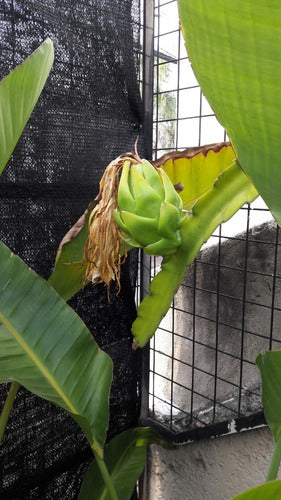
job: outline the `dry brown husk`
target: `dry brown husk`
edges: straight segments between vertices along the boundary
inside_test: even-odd
[[[138,163],[140,160],[137,154],[133,153],[127,153],[117,158],[108,165],[104,173],[100,182],[100,188],[97,200],[98,202],[92,211],[89,218],[89,234],[84,251],[84,259],[87,263],[87,268],[85,277],[85,281],[92,281],[94,284],[104,282],[109,291],[111,279],[116,280],[118,285],[118,291],[120,288],[120,267],[122,262],[126,257],[126,249],[120,238],[120,229],[116,223],[113,214],[118,205],[117,199],[120,174],[124,161],[129,160],[133,163]]]

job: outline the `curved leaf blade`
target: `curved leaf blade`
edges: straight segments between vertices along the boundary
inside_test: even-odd
[[[54,271],[49,278],[48,282],[60,295],[66,302],[87,284],[85,281],[85,277],[87,264],[84,260],[84,249],[89,234],[88,227],[89,215],[97,202],[93,201],[85,212],[67,233],[61,242],[57,253]]]
[[[56,265],[54,270],[50,277],[49,276],[48,282],[59,294],[65,301],[67,301],[82,289],[85,284],[85,276],[86,272],[87,264],[82,261],[78,262],[67,262],[59,261]]]
[[[88,224],[89,212],[88,210],[84,217],[80,218],[82,224],[78,233],[68,239],[65,243],[61,244],[56,257],[55,268],[48,280],[49,283],[66,302],[81,289],[85,284],[85,276],[87,264],[83,261],[84,253],[84,248],[88,235]]]
[[[123,500],[130,500],[136,482],[143,471],[145,463],[146,453],[146,445],[154,443],[167,447],[167,445],[151,428],[135,428],[123,432],[112,439],[108,444],[105,449],[104,459],[116,492],[119,498]],[[78,500],[110,500],[96,462],[95,460],[89,467],[84,477]]]
[[[0,82],[0,175],[12,153],[21,134],[31,114],[43,88],[52,66],[54,58],[54,53],[53,44],[50,39],[46,39],[37,50]]]
[[[275,500],[281,497],[281,483],[280,479],[275,481],[272,481],[259,486],[255,487],[240,494],[232,498],[232,500]]]
[[[172,152],[164,155],[155,162],[156,165],[163,168],[171,180],[174,185],[183,184],[183,190],[178,193],[182,199],[184,209],[191,210],[200,197],[210,189],[212,188],[217,178],[232,164],[235,159],[235,154],[232,147],[229,142],[225,142],[193,148],[189,148],[181,152]]]
[[[281,42],[281,3],[277,0],[270,2],[266,0],[227,0],[178,0],[180,18],[189,56],[196,76],[204,93],[213,109],[218,119],[227,131],[241,165],[267,204],[279,224],[281,223],[281,206],[280,202],[281,180],[280,167],[281,109],[281,53],[279,49]]]
[[[108,401],[112,375],[112,362],[108,355],[99,349],[91,334],[77,314],[71,309],[47,283],[32,271],[2,243],[0,243],[0,323],[0,382],[15,380],[39,396],[47,399],[60,406],[74,416],[83,429],[93,448],[101,457],[108,424]]]
[[[280,384],[281,376],[281,350],[277,351],[269,351],[260,353],[257,357],[255,361],[260,371],[262,380],[262,398],[264,409],[265,417],[268,425],[273,434],[276,443],[281,433],[281,388]]]

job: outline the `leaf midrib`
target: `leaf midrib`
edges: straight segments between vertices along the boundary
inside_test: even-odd
[[[0,311],[0,322],[2,322],[14,337],[19,344],[24,350],[47,380],[59,395],[66,405],[70,411],[74,414],[79,415],[79,413],[75,407],[72,403],[67,397],[62,389],[57,383],[50,373],[40,361],[23,339],[17,331],[2,313]]]

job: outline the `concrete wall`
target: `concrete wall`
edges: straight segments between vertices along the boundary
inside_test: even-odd
[[[247,391],[257,391],[260,384],[260,375],[254,361],[260,351],[269,349],[269,342],[271,323],[271,312],[275,258],[275,248],[276,228],[274,223],[265,223],[249,231],[247,257],[247,278],[244,284],[246,249],[246,235],[242,232],[237,240],[226,240],[222,242],[220,250],[220,269],[208,263],[218,264],[218,248],[214,246],[200,252],[196,270],[196,296],[195,311],[197,315],[195,323],[195,340],[199,342],[195,346],[195,355],[192,361],[193,344],[184,339],[191,336],[193,326],[193,315],[179,312],[175,314],[175,331],[182,336],[176,340],[174,348],[176,358],[193,363],[195,367],[194,387],[198,393],[212,398],[214,393],[214,376],[200,372],[200,368],[212,374],[216,371],[218,378],[216,389],[217,402],[232,399],[237,401],[239,389],[234,386],[243,386],[245,407],[258,404]],[[187,273],[183,281],[183,285],[176,296],[175,305],[178,309],[192,311],[193,307],[193,288],[194,275],[192,267]],[[183,385],[190,379],[191,368],[179,362],[174,365],[174,379]],[[190,402],[190,392],[177,389],[174,396],[176,404],[188,413]],[[273,341],[273,349],[280,349],[280,311],[275,311],[272,334],[279,342]],[[193,410],[204,410],[206,399],[196,394],[193,398]],[[275,282],[275,297],[274,306],[280,308],[281,299],[281,282],[279,278]],[[217,313],[219,322],[217,334],[219,353],[214,349],[216,345],[216,317]],[[281,275],[281,261],[280,256],[276,266],[276,274]],[[242,379],[240,370],[241,348],[243,352]],[[218,273],[219,271],[219,301],[217,301]],[[244,327],[243,338],[240,331]],[[243,304],[244,293],[246,304]]]
[[[234,495],[264,482],[270,460],[270,456],[274,445],[272,436],[267,427],[262,428],[180,446],[177,450],[165,450],[157,446],[151,446],[148,453],[147,476],[145,500],[230,500]]]

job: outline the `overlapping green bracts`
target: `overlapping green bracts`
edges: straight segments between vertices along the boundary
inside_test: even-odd
[[[155,168],[146,159],[137,164],[126,160],[123,166],[118,192],[118,206],[119,210],[114,213],[115,220],[122,231],[121,237],[128,247],[138,247],[143,248],[146,253],[150,255],[158,255],[167,256],[173,254],[182,241],[180,228],[186,218],[182,210],[183,207],[182,202],[167,174],[161,169]]]
[[[202,90],[220,122],[226,130],[242,167],[250,178],[263,198],[279,224],[281,223],[281,206],[280,202],[281,178],[280,144],[281,136],[281,4],[280,0],[178,0],[181,25],[191,63]]]
[[[184,276],[187,266],[191,264],[203,244],[209,237],[220,223],[229,219],[244,203],[253,201],[258,195],[257,191],[242,170],[237,162],[233,162],[218,179],[212,188],[200,198],[193,209],[193,215],[183,223],[181,228],[182,242],[174,254],[163,259],[162,269],[151,282],[149,294],[141,303],[138,309],[138,316],[132,327],[132,332],[138,344],[143,347],[154,334],[162,318],[166,313],[177,290]]]

